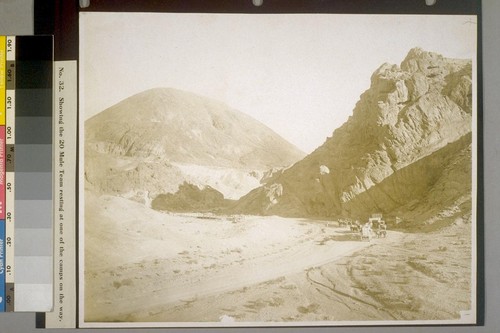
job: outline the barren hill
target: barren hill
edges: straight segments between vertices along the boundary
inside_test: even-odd
[[[235,211],[247,213],[292,216],[365,218],[372,213],[382,213],[393,218],[397,216],[406,221],[429,222],[430,217],[455,207],[454,213],[449,213],[447,217],[470,213],[471,177],[472,75],[471,61],[446,58],[438,54],[416,48],[411,50],[400,65],[383,64],[372,75],[370,88],[360,96],[352,115],[344,125],[334,131],[322,146],[264,186],[254,190],[240,200],[234,207]]]
[[[86,187],[93,191],[132,197],[140,201],[152,200],[158,194],[175,192],[178,186],[185,181],[200,185],[208,185],[223,193],[227,197],[237,198],[260,184],[260,179],[266,170],[276,167],[285,167],[302,158],[304,154],[263,124],[250,117],[219,102],[187,92],[165,88],[157,88],[140,93],[124,100],[89,119],[85,123],[85,167]]]

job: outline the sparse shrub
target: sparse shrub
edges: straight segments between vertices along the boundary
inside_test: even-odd
[[[303,314],[314,313],[316,312],[319,307],[319,304],[313,303],[306,307],[302,306],[297,307],[297,311],[298,311]]]
[[[133,281],[130,279],[125,279],[121,281],[113,281],[113,287],[117,289],[118,289],[123,286],[129,286],[133,285]]]
[[[285,300],[279,297],[273,297],[268,303],[269,305],[273,307],[277,307],[283,305]]]
[[[133,285],[133,283],[132,279],[126,279],[122,280],[122,285],[125,286],[129,286]]]
[[[288,285],[283,285],[279,287],[282,289],[288,290],[297,289],[297,286],[292,284],[286,284]]]

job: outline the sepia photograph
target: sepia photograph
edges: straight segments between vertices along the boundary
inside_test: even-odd
[[[476,323],[477,131],[477,16],[457,15],[260,14],[145,13],[80,12],[79,109],[79,201],[79,327],[157,327],[415,325],[470,324]]]

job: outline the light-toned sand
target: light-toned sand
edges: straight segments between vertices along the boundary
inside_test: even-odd
[[[465,232],[471,225],[461,225],[443,234],[415,235],[389,231],[387,238],[360,241],[358,235],[332,222],[274,217],[236,216],[223,217],[197,214],[168,214],[154,211],[125,199],[109,196],[96,197],[89,193],[86,198],[85,251],[85,321],[166,322],[216,322],[220,321],[255,322],[322,322],[360,320],[415,320],[458,319],[460,310],[470,309],[470,235]]]

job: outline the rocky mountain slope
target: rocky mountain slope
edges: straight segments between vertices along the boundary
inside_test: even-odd
[[[383,213],[387,216],[400,217],[404,220],[424,223],[425,217],[417,213],[436,214],[448,207],[463,205],[467,201],[470,213],[471,175],[472,87],[472,70],[471,61],[446,58],[438,54],[416,48],[411,50],[400,66],[385,63],[372,74],[370,88],[360,96],[352,115],[344,125],[334,131],[322,146],[265,185],[247,194],[233,207],[234,211],[257,214],[274,214],[288,216],[347,217],[364,219],[372,213]]]
[[[183,91],[164,88],[158,88],[139,93],[94,116],[85,122],[85,174],[86,188],[97,193],[113,194],[131,198],[137,201],[149,203],[159,194],[175,192],[180,184],[187,182],[199,185],[208,185],[221,192],[227,197],[236,199],[250,190],[260,185],[260,180],[266,171],[275,167],[285,167],[302,158],[304,154],[263,124],[244,114],[216,101]]]

